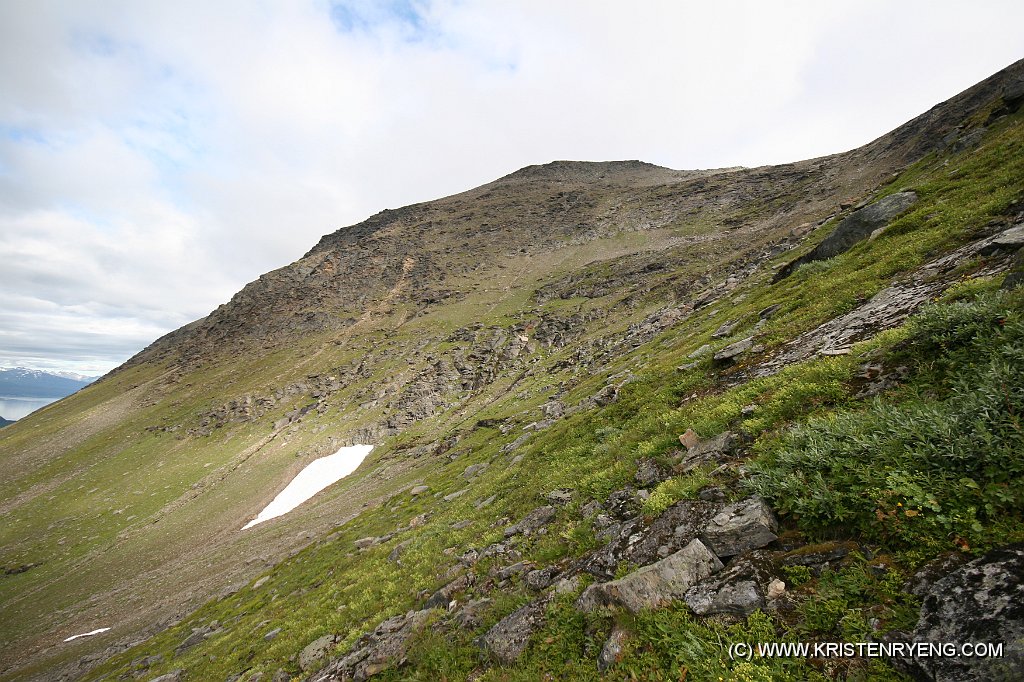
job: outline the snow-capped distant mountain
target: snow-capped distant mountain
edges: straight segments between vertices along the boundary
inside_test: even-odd
[[[92,382],[96,377],[86,377],[69,372],[53,372],[41,370],[22,368],[0,368],[0,396],[8,398],[60,398],[71,394]]]

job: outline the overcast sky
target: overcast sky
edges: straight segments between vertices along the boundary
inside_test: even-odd
[[[592,160],[640,159],[678,169],[780,163],[842,151],[861,145],[1024,56],[1024,2],[727,2],[554,0],[339,2],[322,0],[0,1],[0,365],[106,372],[162,334],[206,314],[260,274],[300,258],[321,236],[379,211],[463,191],[527,165],[559,159]]]

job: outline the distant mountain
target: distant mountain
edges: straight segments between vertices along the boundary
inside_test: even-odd
[[[14,423],[14,421],[5,419],[1,415],[0,417],[0,428]]]
[[[24,398],[60,398],[71,394],[92,382],[94,378],[67,372],[51,372],[22,368],[0,368],[0,396]]]

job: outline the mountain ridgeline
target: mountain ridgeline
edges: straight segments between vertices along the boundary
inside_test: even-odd
[[[0,549],[0,679],[262,680],[813,679],[1014,679],[1024,668],[1024,618],[1016,607],[1024,591],[1024,435],[1020,432],[1024,359],[1024,62],[1019,62],[861,148],[783,166],[677,171],[638,161],[533,165],[461,194],[378,214],[325,236],[302,259],[258,278],[209,315],[163,337],[101,380],[0,432]],[[890,648],[882,658],[800,656],[733,661],[728,644],[773,640],[850,642],[1003,641],[1002,657],[928,659]],[[242,529],[306,464],[354,443],[375,445],[358,470],[285,515]]]

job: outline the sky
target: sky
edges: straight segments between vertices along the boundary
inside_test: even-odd
[[[322,236],[380,211],[461,192],[530,164],[552,161],[638,159],[678,169],[783,163],[847,150],[868,142],[1024,56],[1024,2],[998,2],[767,1],[441,0],[175,0],[0,1],[0,365],[103,373],[167,332],[205,315],[258,275],[301,258]]]

